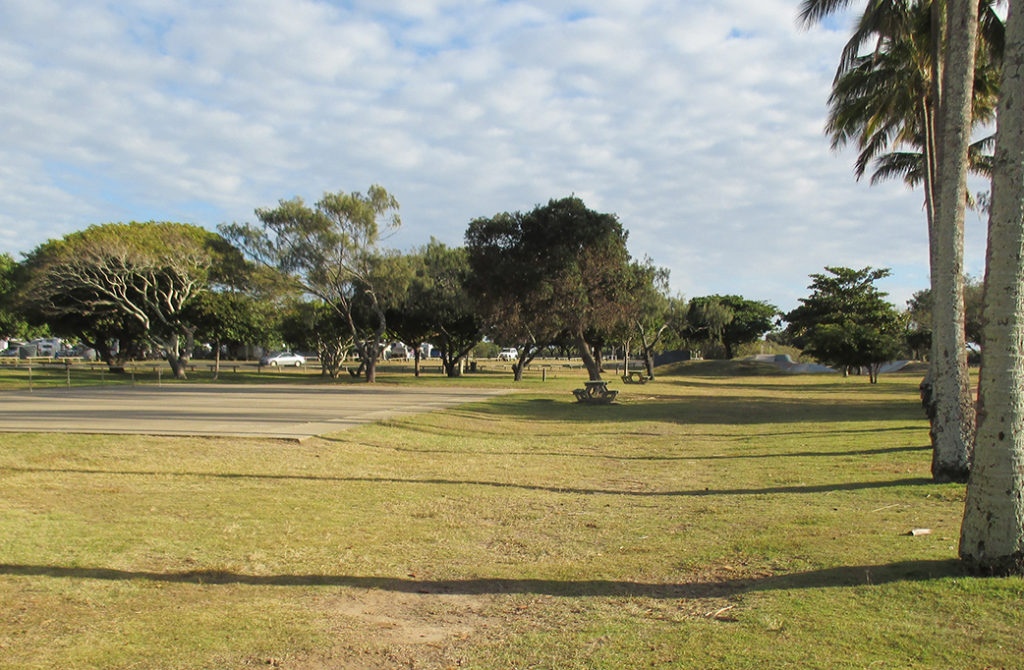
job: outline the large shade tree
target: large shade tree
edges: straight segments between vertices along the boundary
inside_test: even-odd
[[[922,153],[917,165],[896,154],[882,157],[879,174],[918,174],[924,186],[929,238],[932,289],[935,297],[932,345],[927,386],[935,398],[932,412],[933,476],[938,480],[963,480],[968,472],[974,424],[974,412],[964,344],[963,287],[963,230],[968,158],[973,119],[975,69],[979,24],[983,31],[984,63],[1000,61],[1001,25],[992,1],[964,0],[867,0],[862,16],[840,59],[837,86],[844,74],[858,69],[884,74],[851,85],[845,94],[863,97],[864,86],[885,78],[889,91],[873,98],[875,106],[855,110],[864,121],[858,169],[864,169],[865,152],[882,154],[891,143],[917,145]],[[852,0],[803,0],[800,16],[807,25],[852,4]],[[868,46],[870,61],[861,53]]]
[[[537,207],[526,213],[505,213],[471,222],[465,240],[474,274],[493,262],[509,269],[507,296],[499,282],[489,282],[474,290],[479,304],[488,299],[504,301],[506,308],[494,315],[494,319],[516,319],[521,323],[514,329],[521,333],[532,333],[534,342],[542,341],[535,334],[561,333],[575,345],[592,380],[601,380],[600,366],[588,335],[612,329],[615,325],[628,319],[632,305],[630,294],[633,278],[626,243],[627,234],[615,215],[596,212],[587,208],[581,199],[571,196]]]
[[[105,340],[93,342],[98,351],[111,355],[110,337],[124,338],[117,349],[136,350],[146,338],[161,346],[175,376],[184,379],[186,366],[191,355],[196,324],[189,319],[188,305],[218,280],[223,268],[232,264],[233,249],[219,236],[199,227],[180,223],[133,223],[96,225],[43,244],[28,255],[26,262],[29,277],[22,295],[25,302],[38,315],[60,329],[74,330],[84,341],[99,337]]]
[[[467,356],[483,337],[484,321],[476,309],[468,290],[471,272],[465,247],[450,248],[434,239],[421,250],[423,273],[419,286],[422,305],[430,315],[429,321],[433,334],[429,340],[439,348],[445,373],[451,377],[460,376]]]
[[[737,295],[712,295],[692,299],[688,316],[689,329],[698,340],[710,341],[719,345],[726,359],[733,358],[739,346],[756,341],[774,328],[776,318],[779,314],[778,308],[766,302],[747,299]]]
[[[485,332],[493,341],[516,348],[519,356],[512,366],[514,381],[521,381],[525,369],[541,351],[559,341],[566,326],[556,317],[556,295],[550,285],[549,266],[534,262],[539,252],[532,247],[532,237],[524,227],[524,213],[498,213],[494,217],[473,219],[466,232],[466,247],[471,271],[467,288],[484,323]]]
[[[1015,1],[1008,11],[1006,57],[1001,86],[986,269],[983,321],[984,356],[981,370],[978,424],[973,466],[969,477],[959,550],[960,556],[975,570],[986,573],[1024,573],[1024,175],[1024,7]]]
[[[311,207],[298,198],[280,201],[277,207],[256,209],[260,224],[232,224],[221,227],[222,233],[254,261],[277,270],[294,282],[298,288],[320,299],[337,311],[349,329],[368,382],[376,381],[376,364],[381,354],[387,328],[385,305],[379,297],[373,274],[381,259],[381,235],[400,226],[398,201],[383,188],[375,185],[364,194],[357,192],[327,193]]]
[[[897,357],[903,345],[905,329],[901,318],[893,306],[884,300],[885,294],[874,287],[874,282],[889,275],[888,269],[826,267],[826,273],[812,274],[811,295],[800,300],[801,305],[785,315],[792,341],[806,352],[821,361],[844,370],[854,367],[868,368],[870,383],[875,383],[882,364]]]
[[[0,254],[0,338],[22,338],[28,336],[32,327],[28,320],[26,315],[19,305],[17,298],[20,278],[19,265],[8,253]]]

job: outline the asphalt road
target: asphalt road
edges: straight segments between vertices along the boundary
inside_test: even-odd
[[[345,387],[202,385],[176,385],[146,386],[87,387],[10,392],[0,392],[0,432],[37,432],[261,437],[298,440],[396,416],[433,411],[506,393],[499,389],[440,388],[372,386]]]

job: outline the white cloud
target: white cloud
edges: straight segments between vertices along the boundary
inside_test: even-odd
[[[688,295],[730,291],[791,306],[804,292],[808,274],[830,264],[900,267],[895,283],[904,294],[926,273],[926,243],[919,197],[894,184],[870,189],[853,181],[849,157],[832,155],[822,131],[827,93],[844,33],[818,28],[803,32],[796,27],[796,3],[788,0],[697,2],[466,0],[261,0],[245,3],[156,0],[114,6],[97,0],[0,0],[0,96],[15,103],[1,106],[0,250],[18,252],[91,223],[119,219],[185,219],[213,228],[220,222],[252,219],[252,210],[298,194],[311,200],[328,190],[359,190],[380,182],[400,199],[405,229],[393,241],[409,247],[433,236],[457,245],[470,218],[531,206],[575,192],[596,209],[617,212],[630,232],[631,250],[672,269],[673,285]]]

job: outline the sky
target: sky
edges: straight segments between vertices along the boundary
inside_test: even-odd
[[[670,269],[672,291],[683,295],[738,294],[791,310],[808,293],[809,275],[834,265],[888,267],[894,274],[880,284],[897,306],[929,283],[923,197],[897,181],[874,186],[854,180],[852,151],[834,152],[823,130],[831,81],[852,21],[845,15],[808,30],[797,23],[797,0],[254,0],[0,0],[0,250],[18,257],[37,245],[96,223],[157,220],[189,222],[214,230],[222,223],[256,221],[254,210],[297,195],[312,204],[326,192],[360,191],[379,183],[400,201],[403,226],[384,244],[407,252],[433,238],[458,246],[471,219],[522,210],[575,193],[593,210],[615,213],[629,233],[630,253]],[[984,225],[967,213],[967,270],[980,275],[984,256]]]

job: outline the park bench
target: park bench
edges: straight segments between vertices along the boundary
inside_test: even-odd
[[[621,376],[623,382],[631,384],[645,384],[652,378],[640,371],[633,371],[631,372],[627,372]]]
[[[592,404],[609,404],[614,401],[618,394],[618,390],[609,390],[605,381],[586,381],[584,389],[575,389],[573,393],[579,403]]]

